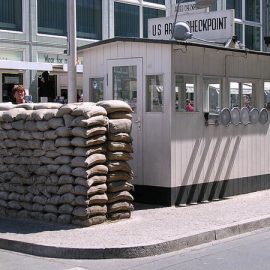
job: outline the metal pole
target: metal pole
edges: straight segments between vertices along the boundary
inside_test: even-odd
[[[77,83],[76,72],[77,52],[76,31],[76,0],[67,0],[67,26],[68,50],[68,103],[72,103],[77,101]]]

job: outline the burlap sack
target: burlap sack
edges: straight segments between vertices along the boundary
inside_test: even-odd
[[[0,207],[2,207],[6,208],[7,206],[7,202],[4,200],[0,199]]]
[[[44,207],[43,205],[36,203],[35,202],[32,206],[32,211],[41,212],[43,211]]]
[[[29,211],[23,209],[23,210],[18,211],[17,213],[17,217],[21,219],[26,219],[30,217]]]
[[[43,204],[41,205],[46,205],[47,202],[47,198],[45,196],[41,195],[36,195],[37,196],[34,196],[33,201],[34,203]]]
[[[26,120],[30,118],[31,120],[31,115],[33,111],[34,110],[23,110],[25,111],[21,111],[17,114],[15,119],[18,120]]]
[[[31,134],[34,139],[41,140],[45,140],[44,133],[45,132],[37,131],[35,132],[31,132]]]
[[[57,222],[57,218],[58,218],[57,214],[49,213],[45,213],[43,217],[46,222],[53,222],[53,223]]]
[[[79,195],[80,196],[75,196],[75,198],[73,202],[72,201],[72,205],[77,206],[82,206],[87,207],[89,204],[89,198],[88,200],[87,196]]]
[[[1,191],[0,192],[0,199],[3,200],[7,200],[9,195],[9,192]]]
[[[107,209],[109,214],[112,213],[122,211],[120,212],[125,212],[132,211],[133,209],[133,207],[131,203],[127,202],[116,202],[118,203],[108,204]]]
[[[75,199],[75,195],[71,193],[66,193],[62,195],[61,195],[59,200],[59,204],[70,204],[70,206]]]
[[[79,137],[88,138],[92,136],[100,135],[104,135],[105,134],[107,130],[106,127],[98,126],[90,128],[74,127],[72,130],[72,135],[76,137]]]
[[[132,114],[125,112],[118,111],[116,112],[111,113],[107,116],[111,119],[127,119],[131,120],[132,118]]]
[[[10,123],[1,123],[1,125],[2,129],[7,130],[13,129],[12,128],[12,124]]]
[[[90,218],[86,219],[76,218],[76,217],[72,219],[72,224],[82,226],[82,227],[86,227],[94,225],[100,224],[106,221],[106,217],[105,215],[102,215],[98,216],[94,216]]]
[[[90,205],[102,205],[107,203],[108,202],[108,198],[106,194],[97,194],[93,195],[89,198],[88,203]]]
[[[71,147],[59,147],[56,149],[57,153],[58,153],[62,155],[68,155],[72,156],[73,154],[73,148]]]
[[[52,151],[56,150],[55,142],[52,140],[45,140],[42,144],[42,145],[41,149],[45,151]]]
[[[5,103],[0,103],[0,111],[6,111],[12,109],[16,107],[16,105],[15,105],[10,102],[3,102]]]
[[[72,216],[68,214],[60,214],[57,219],[57,223],[63,224],[67,224],[71,223],[72,219]]]
[[[29,216],[34,219],[42,221],[43,219],[44,221],[44,214],[40,212],[29,212]]]
[[[60,166],[61,165],[54,165],[51,164],[47,165],[47,168],[50,173],[56,173]]]
[[[119,191],[121,192],[109,193],[108,194],[108,202],[109,204],[121,201],[130,202],[132,202],[134,199],[132,195],[127,191]]]
[[[2,165],[1,163],[0,168],[0,173],[7,172],[8,170],[8,166],[6,165]]]
[[[101,115],[99,115],[97,116],[85,119],[81,121],[82,126],[88,127],[95,126],[107,126],[109,121],[108,117]]]
[[[87,195],[91,196],[97,194],[104,194],[107,190],[107,186],[104,182],[104,184],[92,185],[87,191]]]
[[[80,185],[75,185],[74,190],[74,194],[77,195],[83,195],[87,194],[88,188],[84,186]]]
[[[68,204],[65,204],[61,205],[58,209],[58,213],[63,214],[71,214],[73,211],[74,207]]]
[[[96,103],[97,106],[101,106],[106,109],[107,113],[109,114],[115,112],[119,112],[117,111],[123,112],[132,113],[132,109],[131,109],[130,105],[123,101],[119,100],[104,100]]]
[[[69,175],[73,173],[72,168],[68,165],[62,165],[62,167],[61,165],[59,169],[58,169],[56,174],[59,175]]]
[[[87,175],[88,179],[89,178],[95,175],[107,175],[108,171],[108,170],[107,166],[103,165],[97,165],[91,168],[86,171]]]
[[[131,174],[132,170],[129,164],[125,161],[109,161],[111,162],[107,162],[107,164],[106,164],[108,168],[109,172],[122,171],[126,172]]]
[[[51,175],[50,174],[49,170],[48,170],[47,166],[43,165],[44,166],[41,166],[37,169],[35,173],[38,175],[47,176]]]
[[[60,156],[60,154],[58,152],[54,151],[47,151],[45,155],[47,157],[52,158],[56,158]]]
[[[28,202],[29,203],[33,201],[34,195],[35,194],[33,194],[29,192],[30,193],[22,194],[20,197],[20,201]]]
[[[72,112],[71,111],[71,115],[78,116],[80,116],[81,115],[86,117],[89,118],[100,115],[102,115],[106,116],[107,114],[106,110],[105,109],[101,107],[95,106],[95,104],[89,106],[89,104],[83,104],[79,106]]]
[[[44,120],[49,120],[56,117],[56,115],[58,111],[58,109],[46,109],[45,113],[44,114]]]
[[[108,218],[111,220],[127,219],[131,217],[131,215],[130,211],[126,211],[128,212],[115,212],[108,214]]]
[[[131,144],[130,143],[118,142],[111,142],[109,141],[107,145],[108,146],[108,150],[113,152],[118,151],[127,152],[129,153],[133,153],[133,149]]]
[[[47,156],[44,156],[40,157],[40,160],[42,164],[54,164],[54,159],[46,157]]]
[[[39,149],[34,149],[33,152],[33,156],[35,157],[39,157],[44,155],[47,153],[43,150]]]
[[[12,192],[8,194],[8,200],[11,201],[20,201],[20,197],[21,195],[17,193],[13,192]]]
[[[88,179],[83,178],[79,177],[75,178],[75,184],[81,185],[87,187],[91,187],[93,185],[101,184],[106,183],[107,179],[107,176],[105,175],[95,175],[93,176]]]
[[[49,121],[37,121],[36,124],[38,131],[42,131],[43,132],[50,129],[48,122]]]
[[[80,177],[85,178],[87,177],[87,173],[85,169],[80,167],[75,168],[73,169],[71,174],[76,177]]]
[[[75,179],[74,176],[70,175],[61,175],[58,180],[58,185],[71,184],[75,183]]]
[[[133,176],[130,174],[125,172],[117,171],[113,173],[109,173],[107,176],[107,182],[110,183],[108,182],[119,181],[124,181],[122,180],[129,182],[131,182],[133,180]]]
[[[72,159],[72,157],[70,156],[66,156],[62,155],[64,156],[60,156],[54,159],[55,164],[60,164],[58,165],[66,164],[70,164]]]
[[[23,130],[24,128],[25,121],[23,120],[19,120],[11,122],[12,128],[18,130]]]
[[[19,202],[15,201],[8,201],[7,206],[9,208],[19,210],[22,208]]]
[[[111,182],[107,184],[107,189],[109,193],[112,192],[129,191],[133,190],[134,188],[135,187],[131,184],[125,181],[114,181],[116,182]]]
[[[69,141],[71,140],[67,137],[59,137],[61,138],[57,138],[55,141],[55,146],[58,147],[69,147],[71,145],[72,141]]]
[[[26,131],[21,130],[19,133],[19,139],[26,140],[27,140],[38,139],[36,138],[32,135],[32,132]]]
[[[25,109],[23,108],[13,108],[7,111],[4,111],[2,115],[2,120],[5,122],[13,122],[11,121],[15,120],[16,117],[18,113],[25,111]]]
[[[19,132],[16,130],[10,130],[6,131],[8,138],[9,139],[15,140],[19,139]]]
[[[55,174],[53,174],[49,175],[46,179],[45,184],[48,185],[58,185],[59,177],[59,176]]]
[[[31,119],[30,118],[30,117],[27,119],[32,120],[34,120],[39,121],[44,119],[44,114],[46,113],[46,109],[41,109],[37,110],[34,110],[31,114]]]
[[[74,118],[70,125],[70,126],[74,127],[78,126],[76,127],[83,127],[84,125],[82,121],[83,120],[87,119],[87,117],[83,116],[78,116]]]
[[[64,121],[64,119],[62,118],[53,118],[49,120],[48,123],[49,127],[53,129],[57,129],[57,128],[65,126]]]
[[[34,110],[45,109],[58,109],[64,105],[60,103],[50,102],[46,102],[48,103],[34,103]]]
[[[120,142],[130,143],[132,140],[130,134],[126,133],[121,133],[113,134],[109,133],[108,135],[108,139],[109,141]]]
[[[70,166],[73,167],[79,167],[86,168],[87,165],[85,161],[85,157],[74,157],[71,161]]]
[[[44,138],[48,140],[54,140],[58,137],[56,133],[56,130],[47,130],[49,131],[45,131],[44,134]]]
[[[71,127],[71,125],[73,121],[75,118],[75,117],[68,114],[65,114],[63,117],[65,126],[67,127]]]
[[[108,152],[107,155],[108,160],[113,161],[126,161],[131,160],[134,158],[129,154],[131,153],[123,152]]]
[[[60,195],[67,193],[74,193],[74,188],[72,184],[65,184],[60,186],[58,191],[57,194]]]
[[[66,104],[62,106],[58,109],[58,111],[56,115],[58,117],[62,117],[66,114],[68,115],[72,113],[75,108],[76,110],[77,106],[78,105],[72,104]]]
[[[95,165],[102,164],[106,163],[106,156],[103,154],[93,154],[91,155],[85,159],[85,163],[88,168],[93,166]]]
[[[56,213],[57,214],[58,213],[58,209],[55,205],[51,204],[48,204],[44,206],[44,211],[48,213]]]
[[[115,134],[120,133],[131,133],[131,128],[132,124],[131,120],[127,119],[110,119],[109,122],[109,133]]]
[[[25,121],[25,124],[24,129],[27,131],[32,131],[30,132],[38,131],[37,124],[37,122],[36,121],[32,121],[28,120],[30,121]]]
[[[0,130],[0,140],[3,140],[8,138],[7,133],[8,132],[4,130]]]
[[[23,202],[25,201],[21,202],[23,201],[20,202],[22,208],[29,211],[32,211],[33,205],[32,201],[31,203],[29,202]]]
[[[56,129],[56,132],[57,136],[62,137],[68,137],[72,135],[72,129],[69,127],[63,126],[65,127],[60,127]]]
[[[89,148],[79,147],[75,147],[73,152],[73,156],[77,156],[84,157],[88,156],[92,154],[99,153],[106,153],[106,148],[104,144],[101,145],[93,146]]]
[[[58,205],[60,201],[60,195],[52,195],[54,196],[50,196],[47,200],[47,204],[56,205]]]

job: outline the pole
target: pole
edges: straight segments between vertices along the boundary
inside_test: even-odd
[[[77,52],[76,31],[76,0],[67,0],[67,27],[68,52],[68,103],[72,103],[77,101],[77,83],[76,72]]]

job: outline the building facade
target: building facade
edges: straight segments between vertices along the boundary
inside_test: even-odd
[[[67,98],[67,75],[66,70],[67,56],[64,52],[67,48],[67,30],[66,0],[0,0],[0,7],[0,95],[0,101],[9,101],[12,85],[17,84],[24,84],[35,101],[40,101],[41,96],[50,101],[54,101],[59,96]],[[177,4],[175,0],[94,0],[77,0],[77,45],[82,46],[97,41],[119,36],[126,37],[147,38],[148,19],[169,16],[174,16],[173,7]],[[260,50],[268,50],[264,43],[264,36],[268,35],[268,1],[258,0],[218,0],[209,10],[216,10],[235,9],[235,33],[247,49]],[[77,87],[78,97],[82,92],[82,74],[78,73]],[[31,63],[46,63],[51,65],[45,66],[31,66]],[[78,59],[78,63],[82,65],[82,59]],[[25,65],[17,65],[23,61]],[[185,0],[183,2],[191,2]]]

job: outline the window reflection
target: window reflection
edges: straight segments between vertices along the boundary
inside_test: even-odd
[[[204,112],[216,113],[220,111],[221,105],[221,85],[219,80],[218,79],[214,79],[206,78],[204,80],[203,103],[203,108]]]
[[[146,111],[149,112],[162,112],[163,110],[163,100],[164,96],[163,85],[163,76],[161,75],[148,75],[146,79],[147,85],[147,89],[146,94],[147,94],[146,98],[147,102],[147,106]]]
[[[103,100],[103,78],[93,78],[91,79],[90,80],[90,92],[91,90],[90,96],[90,100],[93,102],[97,102],[101,100]]]

